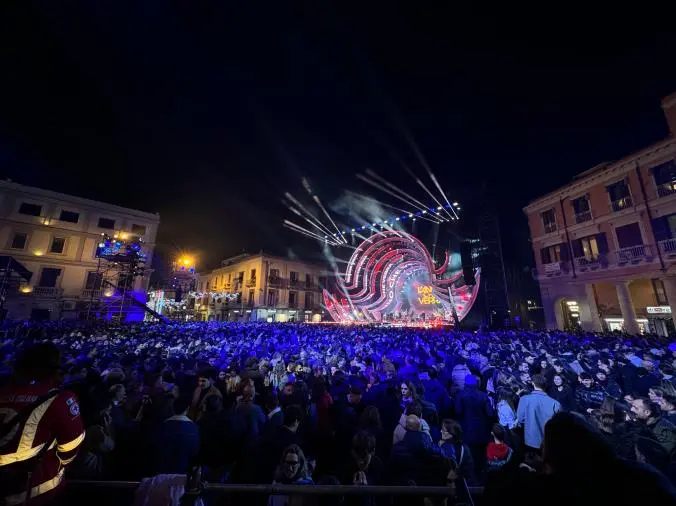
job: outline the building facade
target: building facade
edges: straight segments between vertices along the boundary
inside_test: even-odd
[[[563,329],[579,327],[594,331],[623,329],[630,333],[648,332],[664,335],[673,332],[676,313],[676,93],[661,101],[670,131],[668,138],[613,163],[604,163],[580,174],[569,184],[532,202],[524,210],[527,216],[536,263],[535,273],[540,284],[542,300],[547,327]]]
[[[201,320],[231,321],[236,320],[267,321],[283,322],[290,321],[321,321],[325,315],[322,309],[321,291],[327,284],[327,270],[324,266],[260,253],[253,255],[240,255],[223,261],[222,266],[210,272],[200,273],[197,283],[197,295],[194,300],[195,310]]]
[[[102,288],[101,265],[95,253],[103,234],[143,238],[143,251],[149,260],[152,256],[159,222],[159,215],[140,211],[18,184],[10,181],[0,181],[0,254],[17,262],[31,273],[29,280],[23,280],[18,288],[14,287],[7,292],[4,307],[9,318],[38,318],[42,319],[81,318],[86,305],[96,299],[113,296]],[[151,267],[147,262],[144,275],[123,282],[136,293],[146,294]]]

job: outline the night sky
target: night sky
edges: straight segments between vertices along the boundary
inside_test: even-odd
[[[505,10],[463,11],[450,2],[236,2],[86,1],[76,2],[6,2],[1,16],[0,176],[23,183],[162,214],[158,249],[168,256],[180,249],[198,252],[202,268],[243,249],[281,251],[312,246],[306,239],[281,227],[282,219],[292,217],[280,202],[285,190],[302,196],[301,177],[306,176],[325,203],[332,204],[349,188],[386,200],[386,195],[363,186],[354,175],[368,167],[426,200],[402,166],[427,177],[413,146],[417,147],[452,200],[461,200],[467,188],[485,183],[501,214],[503,232],[522,236],[526,248],[507,247],[506,254],[517,257],[528,250],[522,207],[530,200],[553,189],[600,162],[619,158],[668,135],[659,100],[676,89],[676,34],[667,16],[611,11],[596,13]]]

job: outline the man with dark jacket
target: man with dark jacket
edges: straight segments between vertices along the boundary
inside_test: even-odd
[[[631,404],[631,411],[635,414],[637,419],[649,430],[654,440],[656,440],[671,454],[676,446],[676,427],[664,417],[662,415],[658,404],[652,402],[647,398],[642,397],[633,400]]]
[[[577,410],[581,413],[588,413],[600,407],[605,397],[604,392],[595,386],[592,376],[589,373],[583,372],[579,376],[579,384],[576,390],[575,395]]]
[[[465,379],[465,388],[457,394],[455,401],[455,414],[463,430],[465,443],[469,446],[475,459],[475,467],[482,470],[485,459],[485,449],[490,437],[491,425],[491,420],[494,415],[493,409],[487,394],[477,389],[477,377],[468,374]]]
[[[284,408],[283,415],[283,424],[276,429],[268,432],[265,437],[260,440],[260,457],[256,463],[258,479],[260,483],[270,483],[272,479],[274,470],[282,455],[283,450],[291,445],[297,445],[303,449],[305,449],[303,442],[298,432],[300,426],[303,420],[303,413],[301,408],[297,405],[291,405]]]
[[[157,438],[155,455],[157,459],[155,468],[158,474],[184,474],[188,472],[198,454],[200,445],[200,437],[198,425],[191,420],[187,415],[190,404],[190,399],[182,397],[173,402],[173,416],[164,421]]]

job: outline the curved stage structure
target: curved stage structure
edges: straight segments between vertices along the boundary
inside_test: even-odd
[[[332,295],[324,289],[323,296],[325,307],[336,322],[346,323],[395,321],[400,322],[413,322],[434,320],[452,323],[453,319],[453,304],[460,321],[467,315],[477,297],[480,279],[480,269],[475,270],[476,285],[466,286],[461,271],[455,272],[449,271],[449,255],[447,251],[443,265],[435,267],[432,257],[424,245],[416,237],[401,231],[386,230],[364,240],[354,252],[347,265],[344,275],[338,278],[336,293]]]

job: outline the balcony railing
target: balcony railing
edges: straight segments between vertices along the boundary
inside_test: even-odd
[[[101,289],[83,289],[82,292],[81,296],[84,298],[97,298],[102,296],[103,290]]]
[[[676,182],[671,182],[662,184],[657,187],[657,192],[659,197],[663,197],[671,195],[676,193]]]
[[[268,281],[270,286],[273,287],[281,287],[285,286],[285,279],[280,277],[270,277]]]
[[[33,294],[36,296],[42,297],[55,298],[60,297],[63,293],[63,289],[54,287],[43,287],[37,286],[33,288]]]
[[[607,264],[604,257],[599,256],[595,257],[581,257],[575,258],[575,263],[578,269],[582,270],[593,269],[598,268]]]
[[[633,206],[633,202],[632,197],[628,196],[611,202],[612,208],[614,212],[618,212],[624,210]]]
[[[575,219],[577,224],[578,224],[589,221],[592,219],[592,215],[590,210],[586,210],[588,211],[583,211],[575,214]]]
[[[256,278],[252,278],[246,281],[246,286],[249,287],[255,287],[256,285]]]
[[[652,255],[650,247],[646,245],[639,245],[620,249],[616,252],[617,256],[618,264],[635,263],[652,258]]]
[[[557,229],[556,223],[554,222],[545,222],[544,225],[544,229],[545,233],[551,233],[556,231]]]
[[[676,238],[671,238],[659,242],[659,246],[661,250],[664,254],[671,255],[676,255]]]

